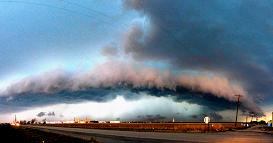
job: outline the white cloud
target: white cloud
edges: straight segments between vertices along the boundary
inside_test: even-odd
[[[16,114],[19,120],[29,120],[32,118],[36,118],[40,119],[47,118],[47,120],[73,120],[74,117],[79,117],[83,119],[87,117],[92,120],[114,120],[118,118],[124,120],[137,119],[137,116],[155,115],[159,114],[164,117],[169,117],[165,119],[171,120],[172,116],[189,117],[193,115],[199,114],[203,107],[197,104],[192,104],[185,102],[175,102],[170,96],[164,97],[160,97],[150,96],[145,94],[137,100],[127,100],[122,96],[118,96],[111,101],[107,102],[97,102],[91,101],[73,104],[59,104],[48,106],[43,107],[39,107],[16,113],[2,115],[1,119],[5,119],[11,121],[12,117]],[[56,116],[52,117],[46,117],[38,118],[36,115],[41,112],[54,112]],[[179,113],[179,115],[176,114]]]

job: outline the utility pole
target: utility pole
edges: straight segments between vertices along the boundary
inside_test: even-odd
[[[247,126],[248,115],[246,115],[246,119],[245,126]]]
[[[255,114],[251,113],[251,124],[253,120],[253,118]]]
[[[271,127],[273,127],[273,113],[272,111],[272,115],[271,119],[272,117],[271,122]]]
[[[237,107],[236,114],[235,127],[237,126],[238,111],[239,107],[240,97],[243,95],[234,95],[237,96]]]

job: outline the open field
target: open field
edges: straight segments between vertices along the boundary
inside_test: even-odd
[[[209,130],[210,132],[225,131],[234,129],[235,127],[234,123],[210,123],[209,125],[202,123],[90,123],[86,124],[46,124],[42,126],[59,127],[77,128],[98,129],[118,130],[137,131],[147,131],[166,132],[206,132]],[[240,124],[242,123],[238,123],[236,129],[241,129],[246,128]]]

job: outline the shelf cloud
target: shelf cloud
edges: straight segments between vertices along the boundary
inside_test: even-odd
[[[204,95],[203,98],[209,98],[212,96],[226,100],[226,102],[236,102],[235,94],[244,95],[242,99],[243,104],[246,110],[254,112],[261,113],[261,111],[257,105],[253,102],[252,98],[247,96],[247,91],[239,83],[235,83],[224,76],[218,75],[211,75],[204,74],[192,75],[183,73],[179,74],[172,73],[171,71],[160,71],[156,69],[140,66],[118,61],[108,61],[99,65],[98,65],[92,70],[88,72],[75,74],[57,70],[32,77],[25,78],[20,81],[7,86],[5,90],[0,94],[3,96],[21,96],[30,94],[34,96],[40,94],[51,96],[63,92],[71,96],[77,92],[87,92],[93,89],[112,89],[113,94],[117,90],[121,90],[128,89],[134,92],[140,91],[149,92],[155,95],[157,94],[150,91],[165,93],[162,96],[166,96],[170,94],[174,94],[199,93]],[[92,96],[96,96],[91,100],[98,100],[102,98],[107,98],[107,94],[89,95]]]

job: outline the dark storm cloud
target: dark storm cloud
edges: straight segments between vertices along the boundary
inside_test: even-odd
[[[116,62],[107,62],[97,66],[92,71],[85,73],[70,74],[60,71],[55,71],[35,76],[29,77],[8,86],[5,90],[0,93],[3,97],[1,105],[9,106],[9,111],[13,109],[15,110],[22,109],[29,106],[34,106],[61,103],[70,103],[81,102],[85,100],[102,101],[107,101],[115,98],[119,94],[131,99],[136,99],[141,92],[145,92],[151,95],[156,96],[177,95],[174,100],[181,101],[186,101],[192,103],[196,103],[200,105],[208,106],[213,109],[220,110],[229,109],[235,101],[234,94],[244,94],[245,92],[241,86],[228,80],[227,78],[220,76],[197,75],[195,76],[184,74],[178,75],[168,71],[164,72],[149,68],[142,67],[138,68],[128,64],[115,61]],[[241,101],[245,110],[257,113],[262,114],[260,108],[248,96],[244,96]],[[221,106],[218,105],[221,101]]]
[[[211,112],[211,114],[210,112],[208,116],[212,118],[210,119],[215,122],[215,121],[219,121],[223,120],[223,116],[215,112]]]
[[[86,89],[79,91],[60,91],[53,94],[49,93],[27,93],[21,94],[14,96],[12,100],[1,100],[6,97],[0,97],[0,103],[3,107],[0,109],[0,113],[4,113],[21,111],[32,108],[43,106],[52,105],[60,103],[72,104],[79,103],[87,101],[104,102],[110,101],[114,99],[118,96],[123,96],[127,100],[134,100],[136,101],[146,94],[152,96],[163,97],[167,97],[171,98],[174,102],[186,102],[190,104],[195,104],[203,106],[203,113],[208,114],[211,112],[215,112],[230,109],[234,109],[236,106],[236,102],[228,100],[222,97],[218,97],[211,94],[206,94],[199,92],[195,92],[191,90],[181,87],[177,87],[176,90],[152,88],[148,88],[134,87],[130,85],[122,84],[116,87],[100,88],[92,88]],[[239,109],[245,110],[250,112],[253,110],[258,111],[242,105]],[[46,116],[54,115],[54,112],[50,112],[46,114],[46,111],[43,116],[48,115]],[[175,114],[179,117],[180,112]],[[186,107],[184,110],[187,111]],[[218,105],[221,104],[221,106]]]
[[[240,82],[244,85],[248,92],[254,98],[261,95],[266,97],[266,99],[272,99],[269,94],[273,92],[272,88],[273,78],[272,74],[273,50],[273,14],[272,1],[263,0],[257,1],[252,0],[246,1],[240,0],[222,1],[182,0],[174,0],[170,1],[162,0],[124,0],[124,6],[128,9],[132,9],[149,18],[150,28],[147,30],[136,24],[130,28],[126,35],[124,43],[124,48],[125,52],[132,55],[135,59],[142,60],[166,60],[179,68],[200,71],[208,71],[214,73],[221,73],[227,77]]]
[[[198,121],[202,120],[201,121],[205,118],[204,117],[208,116],[209,118],[210,116],[211,122],[216,122],[223,121],[223,116],[216,112],[215,111],[217,110],[206,110],[205,112],[200,115],[193,115],[190,117],[194,120],[200,120]]]
[[[234,101],[234,94],[246,94],[242,86],[238,84],[234,83],[227,78],[220,75],[215,75],[211,76],[206,74],[193,75],[187,74],[175,74],[168,70],[162,71],[155,69],[141,66],[137,65],[129,64],[125,62],[112,61],[110,62],[106,62],[102,64],[97,65],[94,69],[90,71],[85,73],[81,73],[71,74],[58,70],[41,74],[35,76],[27,77],[21,80],[11,84],[4,90],[0,92],[0,95],[5,96],[10,96],[18,94],[31,93],[51,93],[53,94],[59,91],[77,91],[90,88],[91,87],[97,88],[104,87],[115,87],[121,84],[126,84],[130,85],[134,87],[144,87],[152,88],[154,87],[160,89],[167,88],[165,89],[175,90],[177,86],[180,86],[195,91],[212,94],[216,96],[223,97],[229,100]]]
[[[46,116],[55,116],[55,112],[50,112],[46,114],[48,115]]]
[[[112,98],[116,95],[108,93],[114,89],[122,90],[122,85],[129,86],[133,93],[145,91],[155,96],[164,96],[169,95],[165,93],[181,95],[176,98],[177,101],[187,100],[189,102],[207,106],[217,111],[227,109],[234,105],[235,99],[234,94],[241,94],[245,96],[242,99],[242,107],[246,110],[261,113],[260,109],[254,102],[266,95],[265,100],[270,99],[269,95],[272,91],[273,75],[272,77],[273,33],[273,11],[271,7],[273,2],[264,0],[258,1],[242,1],[238,0],[224,2],[224,1],[174,1],[154,0],[145,1],[139,0],[133,0],[129,1],[125,0],[123,5],[128,9],[133,9],[140,13],[148,19],[150,25],[147,27],[136,24],[129,28],[125,36],[123,48],[128,55],[132,55],[135,59],[144,61],[151,60],[157,60],[168,61],[172,65],[176,66],[179,71],[187,70],[192,71],[197,71],[197,74],[191,75],[176,73],[167,70],[166,72],[141,66],[135,67],[132,63],[128,64],[120,63],[114,60],[111,62],[97,66],[94,70],[83,74],[69,74],[62,72],[53,72],[35,77],[26,78],[14,84],[8,86],[7,90],[0,94],[10,96],[24,95],[32,96],[36,104],[42,100],[44,104],[51,103],[59,103],[59,101],[69,102],[82,101],[83,99],[99,101],[105,101]],[[102,49],[102,54],[110,57],[119,54],[115,46],[109,45]],[[98,94],[94,89],[104,91]],[[53,94],[52,98],[43,96]],[[10,103],[16,101],[16,98],[8,102]],[[269,103],[273,100],[267,100]],[[104,90],[108,88],[112,90]]]
[[[157,115],[139,115],[138,114],[137,119],[143,121],[158,122],[162,121],[166,119],[167,118],[159,114],[155,114]]]
[[[41,112],[37,114],[37,117],[42,117],[46,115],[46,112]]]
[[[54,94],[50,93],[39,93],[27,92],[19,94],[13,95],[13,99],[8,101],[4,99],[7,97],[0,97],[0,104],[2,108],[0,110],[1,113],[7,113],[17,111],[22,111],[31,108],[47,105],[52,105],[60,103],[64,103],[68,104],[77,103],[85,101],[92,101],[103,102],[108,101],[115,98],[116,94],[123,93],[122,91],[118,92],[114,91],[116,90],[111,90],[94,88],[93,89],[78,91],[56,91]],[[112,93],[114,94],[109,94]]]
[[[47,113],[45,112],[41,112],[36,115],[37,117],[50,116],[55,116],[55,112],[49,112]]]

